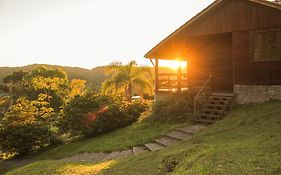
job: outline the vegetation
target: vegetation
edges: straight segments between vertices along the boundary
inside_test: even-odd
[[[114,96],[110,96],[101,94],[89,94],[85,96],[77,96],[69,102],[69,103],[64,109],[60,119],[60,125],[59,127],[62,133],[70,133],[74,136],[77,135],[92,136],[97,135],[114,130],[114,129],[122,127],[132,123],[136,121],[142,112],[146,111],[147,105],[140,100],[136,102],[130,103],[123,102],[120,98]]]
[[[85,174],[162,174],[230,174],[274,174],[278,175],[281,171],[281,130],[280,126],[281,120],[280,116],[281,112],[281,102],[270,102],[270,103],[238,107],[232,110],[228,116],[223,120],[212,125],[197,134],[191,139],[157,152],[146,153],[124,159],[94,164],[78,162],[58,161],[51,161],[47,160],[36,162],[26,166],[9,171],[9,175],[19,174],[23,175],[44,174],[78,174],[82,172]]]
[[[138,67],[136,62],[134,61],[130,61],[127,65],[123,65],[123,64],[119,62],[115,62],[110,65],[107,69],[107,73],[110,78],[106,80],[103,84],[103,91],[107,93],[116,94],[122,94],[127,100],[131,100],[132,96],[133,96],[134,92],[142,96],[146,93],[147,94],[151,94],[153,85],[152,84],[152,78],[151,69],[148,67]]]
[[[66,72],[60,69],[47,68],[43,66],[27,72],[21,71],[16,71],[4,78],[3,84],[1,85],[1,89],[9,94],[8,98],[1,98],[0,135],[0,145],[5,158],[15,155],[21,155],[36,151],[42,148],[47,147],[63,139],[67,141],[66,137],[71,140],[74,138],[86,136],[96,136],[130,124],[136,121],[142,112],[146,110],[148,106],[146,102],[142,100],[132,101],[125,101],[119,96],[115,94],[105,94],[98,92],[93,92],[86,88],[86,81],[78,79],[68,80]],[[132,70],[138,69],[134,67]]]
[[[181,92],[183,93],[179,94],[176,93],[172,95],[165,100],[155,102],[152,107],[151,118],[151,119],[159,121],[178,121],[176,122],[191,120],[193,108],[193,102],[191,94],[186,92]],[[172,101],[173,103],[170,102]]]

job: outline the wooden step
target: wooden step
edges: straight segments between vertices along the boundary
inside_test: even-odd
[[[219,100],[209,99],[208,102],[210,104],[215,104],[228,105],[230,104],[230,101],[228,100]]]
[[[164,146],[168,146],[176,144],[178,141],[178,140],[171,138],[166,137],[162,137],[162,138],[156,140],[156,142]]]
[[[125,150],[121,151],[121,152],[118,157],[118,159],[121,158],[127,157],[133,154],[133,153],[132,149],[129,149]]]
[[[215,114],[213,113],[223,115],[227,112],[225,110],[221,109],[214,109],[206,108],[202,108],[201,110],[205,115],[205,113],[208,114],[206,113],[211,114]]]
[[[193,135],[185,133],[177,131],[173,131],[165,135],[168,137],[172,138],[173,139],[180,140],[184,140],[188,139]]]
[[[149,150],[154,151],[158,151],[164,148],[165,147],[157,143],[148,143],[143,146],[147,147]]]
[[[228,105],[214,104],[212,104],[208,103],[204,105],[204,108],[215,108],[213,107],[218,108],[227,109],[228,107]]]
[[[214,96],[220,96],[227,97],[231,97],[231,98],[235,96],[233,95],[235,94],[231,93],[217,92],[213,92],[209,95]]]
[[[193,134],[197,132],[206,127],[205,125],[197,124],[199,125],[194,125],[181,128],[174,129],[177,131],[182,132],[189,134]]]
[[[200,113],[202,114],[197,114],[197,118],[200,119],[207,119],[214,120],[218,120],[223,118],[223,116],[221,115],[208,114]]]
[[[207,124],[212,124],[216,122],[216,120],[202,119],[196,119],[195,122]]]
[[[115,151],[110,153],[106,156],[105,157],[103,160],[103,161],[114,160],[112,159],[117,159],[121,152],[119,151]]]
[[[148,147],[142,146],[136,146],[138,147],[133,147],[133,154],[135,155],[146,152],[151,151],[146,148]]]

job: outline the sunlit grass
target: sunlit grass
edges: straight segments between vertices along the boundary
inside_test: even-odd
[[[33,163],[17,169],[11,171],[5,174],[8,175],[59,175],[93,175],[98,174],[103,170],[107,169],[108,168],[116,163],[116,161],[112,160],[113,161],[108,161],[96,164],[84,163],[73,163],[58,161],[42,161]]]

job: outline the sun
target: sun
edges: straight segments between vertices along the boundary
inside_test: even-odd
[[[176,70],[180,67],[182,68],[186,68],[188,64],[187,61],[171,60],[164,60],[160,62],[160,66],[172,68],[172,69]]]

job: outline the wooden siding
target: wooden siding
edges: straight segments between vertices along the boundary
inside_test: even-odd
[[[261,61],[257,62],[252,60],[251,45],[251,40],[250,31],[241,31],[233,33],[234,64],[234,83],[242,85],[281,85],[281,61]]]
[[[281,10],[276,8],[271,7],[259,4],[245,0],[225,0],[195,20],[190,24],[184,27],[172,37],[167,40],[165,40],[160,44],[149,52],[146,56],[150,58],[169,59],[175,59],[178,57],[188,57],[190,50],[195,47],[189,43],[194,43],[194,37],[197,36],[199,41],[203,38],[202,36],[212,35],[222,33],[227,33],[236,31],[249,30],[255,30],[271,28],[281,28]]]
[[[207,35],[219,33],[223,33],[244,30],[248,30],[269,28],[273,28],[281,26],[281,10],[244,0],[227,0],[223,2],[222,1],[221,5],[216,8],[212,9],[207,13],[195,22],[189,26],[185,28],[186,29],[181,31],[185,35],[194,36]]]
[[[207,80],[210,74],[214,75],[213,76],[212,85],[212,89],[215,91],[223,91],[228,92],[233,90],[233,73],[232,40],[232,33],[227,34],[215,35],[211,37],[204,43],[203,47],[199,48],[195,53],[194,51],[194,56],[196,56],[189,60],[188,75],[192,76],[187,78],[191,81],[191,84],[196,86],[200,85],[200,82]]]

